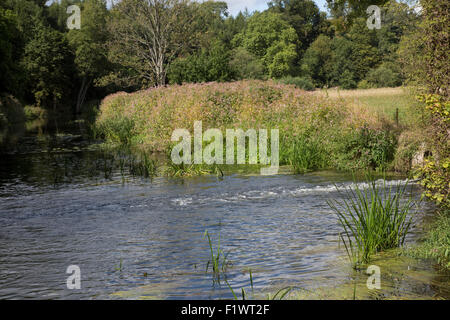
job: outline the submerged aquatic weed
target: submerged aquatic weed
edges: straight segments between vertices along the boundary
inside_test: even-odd
[[[391,183],[388,187],[385,179],[380,183],[369,177],[368,181],[362,189],[356,182],[353,186],[346,188],[344,193],[336,186],[342,198],[341,200],[330,200],[328,203],[338,216],[339,222],[344,230],[340,235],[340,237],[346,249],[348,255],[352,263],[353,268],[358,269],[364,264],[369,262],[373,254],[388,249],[402,246],[411,224],[411,216],[408,220],[408,214],[414,203],[411,198],[407,199],[405,194],[408,181],[404,183],[400,182],[393,188]]]

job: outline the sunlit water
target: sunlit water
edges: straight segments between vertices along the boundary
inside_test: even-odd
[[[250,284],[248,269],[252,270],[255,291],[266,292],[287,284],[306,288],[339,284],[348,280],[351,274],[344,251],[338,242],[339,227],[336,216],[325,201],[338,197],[334,184],[343,186],[351,184],[351,176],[331,172],[300,175],[287,175],[265,176],[232,174],[220,179],[214,176],[180,179],[157,178],[143,179],[114,171],[107,179],[102,171],[103,163],[98,151],[90,151],[88,141],[68,133],[79,134],[78,130],[70,128],[55,135],[29,133],[17,139],[12,146],[1,155],[0,180],[0,298],[79,299],[102,298],[210,299],[233,298],[232,293],[224,282],[214,284],[211,272],[205,272],[210,253],[207,240],[202,237],[206,229],[211,234],[213,247],[217,247],[219,236],[221,249],[228,254],[229,265],[226,274],[228,282],[238,293],[241,287],[249,288]],[[420,223],[434,210],[429,204],[424,203],[413,212],[414,226],[407,242],[412,244],[421,233]],[[81,290],[68,290],[66,284],[68,265],[78,265],[81,270]],[[430,297],[436,294],[433,286],[425,284],[421,287],[408,289]],[[420,194],[417,186],[412,186],[413,197],[418,198]],[[424,268],[433,269],[428,263]]]

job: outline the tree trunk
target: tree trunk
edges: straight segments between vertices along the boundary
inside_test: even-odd
[[[81,86],[78,94],[76,106],[76,111],[77,115],[81,110],[81,106],[83,105],[87,92],[88,89],[91,83],[91,82],[90,78],[88,81],[87,77],[83,77]]]

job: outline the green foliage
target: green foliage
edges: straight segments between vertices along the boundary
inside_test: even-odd
[[[115,115],[117,116],[111,119],[107,122],[102,123],[96,127],[96,135],[105,139],[115,144],[125,146],[129,146],[131,142],[133,136],[133,132],[135,125],[134,121],[126,117],[119,115]]]
[[[381,184],[374,180],[369,178],[366,186],[362,188],[356,183],[354,187],[350,187],[346,188],[343,194],[339,188],[337,188],[341,195],[341,200],[328,201],[330,206],[335,212],[344,231],[340,236],[352,264],[355,269],[360,269],[361,265],[369,263],[373,255],[378,252],[388,249],[402,246],[411,224],[411,218],[408,219],[408,214],[413,204],[411,199],[405,200],[405,194],[408,183],[398,183],[394,188],[384,180]]]
[[[450,213],[448,210],[445,212],[440,212],[437,218],[429,227],[428,233],[422,243],[415,247],[408,249],[405,253],[414,257],[432,259],[436,261],[442,270],[450,271]]]
[[[327,168],[328,162],[328,155],[322,143],[316,136],[306,133],[294,138],[288,143],[282,143],[281,147],[286,151],[287,163],[293,167],[295,173],[304,173],[310,171]]]
[[[69,82],[70,76],[69,71],[70,65],[70,55],[68,45],[62,34],[57,31],[47,27],[38,21],[33,32],[33,37],[26,45],[24,51],[23,67],[28,74],[29,84],[30,88],[34,95],[37,106],[53,106],[55,108],[61,101],[64,95],[66,88],[70,87]]]
[[[367,16],[366,11],[370,5],[382,6],[390,0],[326,0],[332,16],[336,19],[335,23],[343,25],[338,29],[346,29],[350,25],[351,25],[355,18],[365,17]]]
[[[367,86],[371,88],[394,87],[401,85],[402,82],[399,74],[395,72],[385,64],[381,64],[378,68],[370,70],[367,75],[365,79]],[[358,86],[359,88],[359,83]]]
[[[273,0],[268,3],[269,11],[271,11],[282,14],[284,19],[293,27],[297,34],[298,40],[298,53],[300,57],[304,52],[315,39],[323,29],[325,26],[325,16],[321,14],[315,2],[311,0]]]
[[[217,41],[208,49],[203,49],[199,52],[188,56],[185,58],[179,58],[171,64],[168,73],[168,78],[170,83],[176,83],[181,84],[187,82],[192,82],[227,81],[231,80],[233,76],[233,72],[230,66],[230,53],[223,44]]]
[[[421,17],[420,22],[415,29],[402,39],[399,49],[399,57],[409,82],[417,84],[422,87],[426,88],[426,92],[440,94],[448,98],[449,94],[450,75],[449,52],[450,41],[448,32],[449,18],[449,3],[445,0],[420,0],[421,12]]]
[[[261,61],[242,47],[239,47],[234,49],[232,53],[232,57],[230,61],[230,67],[235,75],[237,79],[264,79],[264,67]]]
[[[17,21],[17,15],[10,10],[6,10],[0,7],[0,87],[1,92],[15,92],[18,86],[20,70],[14,60],[18,58],[16,52],[20,39],[19,31],[16,27]]]
[[[286,77],[280,78],[279,81],[280,82],[284,84],[295,85],[295,87],[305,90],[310,91],[314,90],[315,88],[310,78],[304,77],[296,77],[288,76]]]
[[[13,96],[9,95],[0,94],[0,128],[5,127],[9,124],[14,124],[22,122],[26,119],[23,106],[18,99]]]
[[[366,18],[359,18],[354,21],[347,35],[348,39],[352,42],[352,50],[350,56],[347,57],[352,65],[352,70],[354,73],[356,82],[364,78],[368,71],[379,64],[380,60],[380,54],[378,50],[378,41],[376,31],[367,29]]]
[[[27,120],[41,119],[45,118],[46,114],[46,110],[42,108],[28,105],[23,108],[24,114]]]
[[[433,94],[420,95],[419,99],[425,103],[425,110],[431,115],[430,124],[431,140],[434,153],[430,158],[425,160],[424,165],[417,169],[416,176],[421,179],[421,183],[425,189],[424,195],[433,200],[439,205],[445,208],[450,208],[449,192],[450,188],[450,154],[449,139],[450,117],[450,101],[442,96]]]
[[[420,179],[420,183],[426,190],[423,195],[434,201],[443,208],[450,209],[450,199],[449,195],[450,191],[450,158],[442,159],[438,162],[432,159],[426,159],[424,165],[416,169],[415,174],[415,178]]]
[[[341,152],[342,158],[337,159],[337,166],[341,168],[352,169],[361,169],[365,168],[384,169],[393,160],[397,143],[394,135],[390,132],[382,130],[375,130],[364,126],[357,131],[353,131],[342,137],[341,148]],[[350,168],[346,167],[350,164]]]
[[[296,46],[298,38],[294,29],[278,14],[266,11],[262,13],[255,13],[248,21],[247,28],[233,38],[233,43],[236,47],[241,46],[249,52],[259,58],[267,71],[269,76],[275,78],[294,73],[294,62],[297,57]]]
[[[333,62],[334,58],[334,54],[332,46],[332,42],[330,38],[324,35],[320,35],[311,45],[307,50],[303,58],[302,63],[302,72],[305,73],[312,78],[316,87],[322,87],[330,84],[334,67]]]
[[[333,64],[334,64],[332,78],[334,84],[340,85],[343,89],[351,89],[356,87],[356,79],[353,61],[349,58],[352,54],[354,49],[353,42],[343,37],[338,37],[333,40],[334,59]]]
[[[354,89],[357,87],[357,83],[355,74],[351,71],[347,70],[345,70],[342,74],[338,81],[339,81],[340,87],[343,89]]]

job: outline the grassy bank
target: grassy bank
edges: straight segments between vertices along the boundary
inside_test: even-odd
[[[388,168],[394,159],[399,135],[403,129],[395,125],[394,119],[362,104],[352,103],[345,99],[331,97],[315,92],[307,92],[290,85],[279,84],[271,81],[239,81],[230,83],[215,83],[179,85],[150,89],[129,94],[122,92],[108,96],[103,100],[95,126],[97,134],[105,138],[107,142],[118,145],[124,145],[148,151],[169,153],[174,144],[170,140],[173,130],[179,128],[188,129],[193,136],[193,121],[202,121],[204,131],[209,128],[217,128],[224,132],[226,128],[255,129],[280,129],[280,165],[291,165],[296,173],[329,168],[349,170],[370,168],[375,169]]]
[[[434,222],[427,226],[427,234],[419,245],[409,249],[406,252],[407,255],[419,258],[431,259],[436,262],[440,269],[450,272],[450,211],[446,210],[438,213]]]

